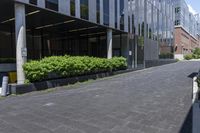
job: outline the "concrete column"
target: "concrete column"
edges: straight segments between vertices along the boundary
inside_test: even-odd
[[[112,31],[113,30],[109,29],[107,31],[107,58],[110,59],[112,58]]]
[[[59,0],[58,2],[59,8],[58,8],[60,13],[62,13],[66,15],[70,15],[70,0]]]
[[[147,1],[145,0],[144,3],[144,68],[145,66],[145,62],[148,54],[146,53],[150,50],[146,47],[148,47],[147,42],[147,33],[146,35],[147,31]]]
[[[87,1],[89,2],[89,20],[92,22],[96,23],[96,17],[97,19],[96,14],[96,6],[97,8],[96,4],[96,0],[91,0]]]
[[[135,46],[134,44],[135,48],[135,68],[137,68],[137,55],[138,57],[137,51],[138,41],[138,37],[135,36],[134,42],[135,40]]]
[[[38,7],[45,8],[45,0],[38,0],[37,3]]]
[[[19,84],[23,84],[25,80],[25,75],[23,70],[23,66],[24,64],[27,60],[27,56],[26,41],[26,32],[25,11],[25,5],[23,4],[15,3],[15,26],[16,42],[16,56],[17,72],[17,83]]]
[[[80,18],[80,0],[75,0],[75,16],[78,18]]]

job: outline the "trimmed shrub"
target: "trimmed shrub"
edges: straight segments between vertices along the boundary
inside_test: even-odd
[[[174,57],[173,53],[161,53],[159,56],[160,59],[173,59]]]
[[[185,55],[184,58],[187,60],[196,59],[200,59],[200,48],[195,48],[195,49],[192,53],[192,54]]]
[[[125,58],[121,57],[115,57],[111,59],[100,58],[84,56],[54,56],[50,57],[47,57],[39,61],[31,61],[27,63],[23,66],[27,81],[34,82],[45,80],[49,79],[48,78],[49,74],[55,74],[59,77],[68,77],[84,75],[89,74],[93,74],[103,72],[107,72],[120,70],[128,68],[127,67],[127,62]]]
[[[191,54],[187,54],[189,55],[185,55],[184,58],[185,60],[189,60],[193,59],[193,55]]]

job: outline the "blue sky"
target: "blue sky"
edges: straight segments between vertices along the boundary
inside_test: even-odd
[[[191,6],[196,12],[200,13],[200,0],[186,0],[187,4]]]

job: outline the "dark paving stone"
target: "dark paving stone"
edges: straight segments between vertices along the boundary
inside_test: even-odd
[[[47,93],[41,92],[37,92],[21,96],[11,97],[0,100],[0,132],[3,133],[80,133],[191,133],[191,105],[192,83],[191,75],[199,70],[200,62],[194,62],[180,62],[173,64],[152,68],[146,70],[128,73],[95,81],[91,83],[85,83],[73,86],[71,90],[66,90],[67,87],[61,87],[56,91]]]

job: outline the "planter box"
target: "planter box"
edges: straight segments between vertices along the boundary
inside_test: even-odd
[[[110,76],[119,74],[134,71],[139,69],[127,69],[129,70],[124,70],[113,72],[108,72],[96,74],[81,76],[68,78],[50,79],[46,81],[36,82],[37,83],[23,84],[19,85],[15,84],[9,84],[9,89],[11,94],[22,94],[31,92],[36,91],[46,90],[47,89],[56,87],[63,86],[76,83],[79,82],[83,82],[92,79],[96,80],[94,79],[102,78]]]

